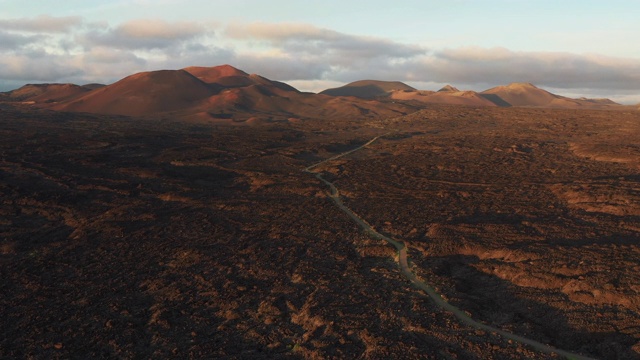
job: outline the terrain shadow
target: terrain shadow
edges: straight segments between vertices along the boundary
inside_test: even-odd
[[[453,290],[448,301],[465,311],[469,312],[474,319],[526,337],[532,338],[557,348],[605,359],[635,359],[639,355],[630,349],[636,342],[633,337],[617,332],[605,332],[591,333],[577,329],[569,323],[560,310],[553,307],[516,294],[516,285],[478,270],[473,265],[479,262],[477,256],[459,255],[432,257],[427,261],[436,275],[447,278],[452,285]],[[536,289],[523,289],[525,294]]]

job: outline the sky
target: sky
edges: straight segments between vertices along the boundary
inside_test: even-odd
[[[513,82],[529,82],[555,93],[575,97],[607,97],[625,104],[640,104],[640,0],[581,1],[567,0],[385,0],[269,0],[67,0],[59,2],[48,0],[0,0],[0,91],[15,89],[27,83],[112,83],[135,72],[228,64],[246,71],[288,83],[301,90],[318,91],[362,79],[401,81],[420,89],[436,90],[448,83],[458,88],[478,91]]]

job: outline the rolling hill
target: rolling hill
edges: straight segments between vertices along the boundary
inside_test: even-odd
[[[11,101],[42,103],[50,103],[68,100],[84,94],[96,88],[100,84],[93,84],[82,86],[71,84],[64,84],[53,83],[49,84],[27,84],[15,90],[5,93],[6,100]]]

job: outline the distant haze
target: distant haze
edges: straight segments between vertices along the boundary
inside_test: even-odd
[[[204,66],[231,64],[247,71],[288,83],[303,91],[318,91],[365,79],[404,82],[419,89],[437,90],[448,83],[461,89],[480,90],[514,82],[529,82],[560,94],[575,97],[607,97],[622,103],[640,103],[640,48],[636,45],[640,27],[640,3],[636,1],[581,2],[490,0],[423,1],[407,0],[393,3],[380,1],[356,2],[339,1],[307,2],[292,0],[203,1],[139,0],[123,1],[71,0],[60,3],[42,0],[24,1],[0,0],[0,91],[15,89],[26,83],[112,83],[134,72],[162,69],[178,69],[193,65]]]

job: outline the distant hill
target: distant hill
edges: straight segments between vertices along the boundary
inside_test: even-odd
[[[393,81],[362,80],[350,83],[341,87],[325,90],[319,93],[336,97],[343,96],[349,96],[366,99],[409,101],[430,104],[440,104],[478,106],[495,106],[504,107],[519,106],[565,108],[600,108],[616,105],[612,101],[605,99],[572,99],[553,94],[528,83],[514,83],[504,86],[499,86],[479,93],[474,91],[461,91],[451,85],[447,85],[435,92],[431,91],[417,90],[401,82]]]
[[[506,86],[498,86],[482,92],[482,94],[489,94],[498,96],[512,106],[543,106],[548,105],[560,97],[539,88],[529,83],[513,83]]]
[[[18,89],[5,93],[7,100],[12,101],[43,103],[49,103],[67,100],[84,94],[92,90],[91,86],[81,86],[73,84],[63,84],[53,83],[51,84],[27,84]]]
[[[457,92],[461,91],[451,85],[447,85],[438,90],[438,92]]]
[[[397,90],[416,91],[416,89],[401,82],[395,81],[362,80],[361,80],[347,84],[341,87],[324,90],[319,94],[334,96],[352,96],[365,99],[388,96],[393,91]]]
[[[408,101],[410,100],[430,104],[444,104],[455,105],[478,106],[486,106],[493,107],[497,105],[495,103],[481,96],[477,93],[473,91],[458,91],[453,87],[452,90],[448,90],[435,92],[419,91],[395,91],[390,95],[391,99]]]
[[[593,99],[584,97],[582,97],[575,100],[591,103],[603,105],[621,105],[609,99],[605,98],[597,98]]]
[[[482,92],[481,95],[485,96],[488,100],[496,96],[512,106],[546,107],[553,108],[604,108],[620,105],[608,99],[588,99],[586,98],[574,99],[554,94],[539,88],[529,83],[513,83],[505,86],[499,86]]]
[[[83,85],[81,86],[87,89],[92,90],[93,90],[106,86],[105,84],[95,83],[92,83]]]

